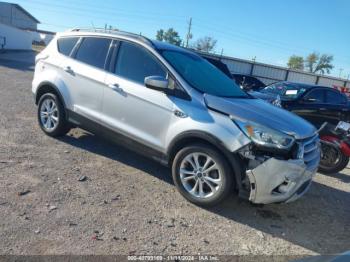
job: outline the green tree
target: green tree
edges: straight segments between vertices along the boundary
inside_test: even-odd
[[[304,70],[304,61],[303,57],[294,55],[292,55],[289,59],[288,64],[287,62],[287,66],[291,69]]]
[[[327,73],[329,74],[334,67],[332,64],[333,58],[333,56],[331,55],[324,54],[320,55],[319,53],[313,52],[306,57],[305,61],[305,65],[308,71],[312,73],[319,73],[323,74]]]
[[[210,52],[214,51],[215,47],[217,43],[217,40],[211,37],[207,36],[206,36],[199,39],[195,42],[194,47],[196,50],[209,53]]]
[[[182,42],[182,41],[177,31],[176,31],[172,28],[170,28],[166,31],[165,31],[162,29],[158,30],[156,35],[156,39],[160,41],[164,41],[169,43],[172,44],[180,46]]]
[[[164,31],[165,30],[161,29],[157,31],[156,38],[158,41],[164,41]]]

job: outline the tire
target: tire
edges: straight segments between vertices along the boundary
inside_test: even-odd
[[[227,161],[217,149],[205,144],[194,144],[181,149],[176,155],[172,164],[172,175],[174,183],[181,194],[189,201],[200,206],[208,207],[216,205],[223,201],[233,190],[234,182],[233,175]],[[213,166],[215,162],[216,166],[214,168]],[[208,160],[209,162],[205,165]]]
[[[39,125],[46,135],[53,137],[57,137],[62,136],[69,132],[70,126],[65,117],[65,111],[64,107],[61,102],[55,94],[50,93],[46,93],[41,96],[38,103],[38,107],[37,116]]]
[[[321,145],[322,153],[322,157],[319,166],[318,170],[320,173],[327,174],[335,174],[339,172],[345,168],[348,165],[349,161],[349,157],[345,156],[341,151],[338,146],[327,143],[328,144],[323,144]],[[326,160],[330,157],[324,155],[328,153],[329,155],[330,153],[335,154],[337,155],[336,160],[331,162]]]

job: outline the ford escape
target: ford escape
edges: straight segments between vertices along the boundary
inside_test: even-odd
[[[135,150],[171,167],[174,183],[181,194],[190,201],[199,205],[206,206],[218,204],[229,194],[235,191],[242,197],[256,203],[289,202],[297,199],[307,191],[320,161],[319,139],[317,132],[311,124],[291,113],[254,98],[240,89],[234,82],[208,62],[191,51],[165,43],[150,40],[142,36],[118,31],[88,30],[76,29],[71,31],[57,34],[45,50],[37,55],[32,90],[38,109],[38,122],[42,130],[48,135],[54,137],[65,135],[72,127],[79,127]]]

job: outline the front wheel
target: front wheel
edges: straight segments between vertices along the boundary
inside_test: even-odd
[[[232,190],[233,186],[233,175],[229,166],[225,158],[223,158],[219,151],[214,148],[204,144],[197,144],[182,148],[176,155],[172,167],[172,174],[175,185],[181,194],[188,200],[196,205],[205,206],[212,206],[217,204],[224,200]]]
[[[342,170],[348,165],[349,161],[349,157],[348,157],[343,154],[338,146],[330,142],[324,143],[321,142],[321,159],[318,170],[320,173],[327,174],[335,174],[341,171]]]

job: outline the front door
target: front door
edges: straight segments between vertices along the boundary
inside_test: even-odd
[[[324,105],[325,101],[324,89],[313,89],[308,92],[300,99],[289,108],[289,110],[296,114],[312,123],[314,126],[319,127],[326,121],[324,118],[325,117],[320,114],[320,108]]]
[[[118,51],[115,60],[111,73],[107,73],[105,84],[103,100],[102,122],[108,125],[107,127],[117,132],[125,135],[152,148],[160,151],[164,151],[165,138],[173,113],[174,105],[170,98],[163,92],[150,89],[144,85],[144,79],[148,76],[158,76],[167,77],[167,71],[155,56],[143,46],[125,41],[121,41],[118,46]]]

